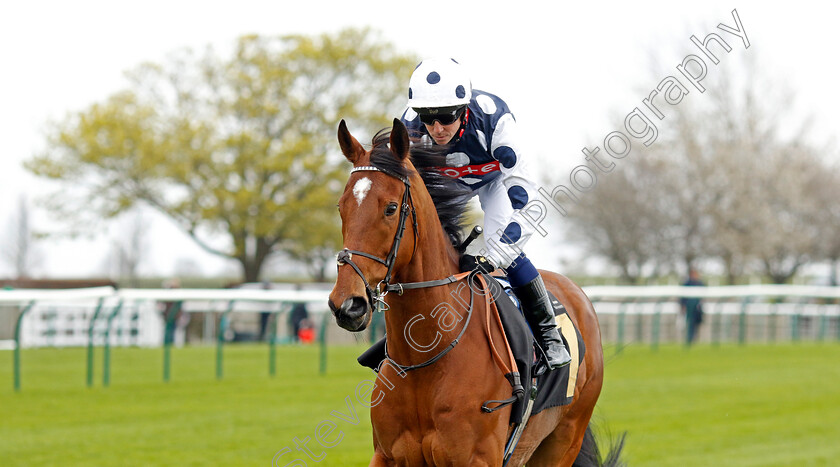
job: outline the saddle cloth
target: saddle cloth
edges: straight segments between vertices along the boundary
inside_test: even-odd
[[[579,367],[585,355],[585,346],[579,331],[557,298],[549,291],[549,297],[554,308],[556,322],[564,342],[572,358],[572,362],[564,367],[543,373],[536,380],[538,390],[532,411],[532,415],[551,407],[567,405],[572,402]],[[536,343],[532,333],[522,313],[519,302],[516,298],[508,281],[500,277],[484,275],[485,279],[497,281],[498,286],[489,285],[505,331],[505,334],[514,356],[526,394],[530,394],[537,363],[535,349]],[[510,423],[521,423],[527,404],[527,397],[513,404]]]

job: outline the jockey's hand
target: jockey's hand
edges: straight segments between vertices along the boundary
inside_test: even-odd
[[[487,260],[487,258],[483,256],[474,256],[464,254],[461,258],[459,264],[459,269],[463,272],[472,271],[477,269],[486,274],[492,273],[495,269],[491,262]]]

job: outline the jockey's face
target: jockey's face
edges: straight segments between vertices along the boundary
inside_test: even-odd
[[[424,122],[425,127],[430,135],[438,145],[444,145],[450,142],[460,128],[461,123],[460,118],[452,123],[447,125],[443,125],[437,120],[434,121],[432,125],[426,124]]]

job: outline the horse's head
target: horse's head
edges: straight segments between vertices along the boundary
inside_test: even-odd
[[[350,134],[343,119],[338,128],[338,139],[343,154],[354,166],[338,205],[341,218],[344,249],[338,255],[338,277],[329,298],[329,305],[340,327],[355,332],[364,330],[370,322],[379,284],[387,284],[393,272],[409,261],[416,245],[415,216],[408,177],[412,170],[408,160],[410,146],[407,130],[399,120],[395,119],[389,140],[375,141],[373,148],[369,152]],[[375,167],[371,157],[376,157],[378,162]]]

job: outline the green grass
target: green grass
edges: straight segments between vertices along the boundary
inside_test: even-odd
[[[679,347],[665,347],[654,353],[644,347],[629,347],[616,357],[612,351],[607,352],[605,384],[596,414],[607,422],[612,431],[628,431],[626,459],[633,465],[704,466],[778,466],[837,465],[840,455],[840,346],[833,344],[786,344],[781,345],[721,346],[698,346],[689,350]]]
[[[270,465],[274,454],[288,445],[297,454],[294,439],[312,438],[307,445],[315,454],[328,453],[322,465],[360,464],[371,450],[369,412],[357,404],[352,404],[359,420],[356,426],[340,420],[336,423],[344,438],[333,449],[320,449],[314,438],[315,427],[323,420],[336,420],[331,411],[349,413],[344,400],[349,395],[354,401],[354,387],[370,375],[354,361],[359,348],[330,348],[329,375],[319,376],[318,347],[279,347],[276,377],[269,377],[267,346],[226,346],[223,381],[215,380],[215,347],[193,347],[173,350],[171,382],[162,383],[163,352],[159,349],[112,349],[111,387],[101,387],[101,349],[97,353],[95,388],[85,387],[85,349],[47,349],[23,351],[22,392],[15,394],[12,389],[11,352],[0,353],[9,362],[0,378],[0,466],[21,465],[144,465],[198,466],[219,465]],[[284,455],[280,461],[293,460],[294,455]],[[327,441],[339,436],[337,430]]]
[[[173,350],[171,382],[162,383],[162,349],[113,349],[111,387],[102,388],[101,348],[97,351],[96,382],[92,389],[85,386],[85,349],[44,349],[23,351],[22,392],[12,391],[12,352],[0,352],[5,362],[0,377],[0,466],[101,465],[272,465],[272,457],[285,447],[292,451],[277,460],[279,466],[300,458],[310,465],[367,465],[371,451],[369,411],[356,401],[354,388],[373,374],[354,363],[363,347],[331,347],[327,376],[318,375],[318,347],[278,347],[278,373],[269,378],[266,346],[228,346],[225,350],[225,378],[215,380],[215,348],[196,347]],[[776,466],[837,465],[840,446],[840,344],[787,344],[691,348],[664,346],[654,353],[647,347],[627,347],[618,356],[608,347],[605,385],[595,418],[600,427],[614,434],[629,432],[624,457],[632,466]],[[324,456],[318,464],[295,448],[304,441],[314,457]],[[320,427],[323,441],[333,447],[323,448],[315,438]]]

